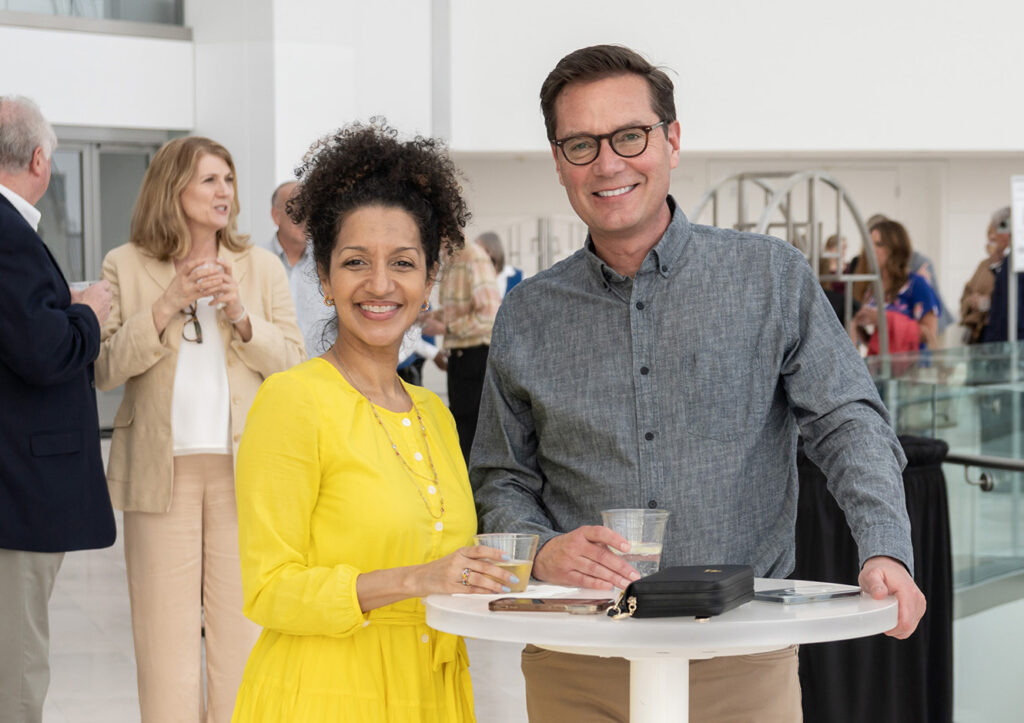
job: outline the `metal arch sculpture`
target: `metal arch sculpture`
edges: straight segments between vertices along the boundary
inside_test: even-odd
[[[820,169],[792,173],[779,171],[736,173],[724,179],[705,192],[690,216],[696,222],[710,203],[712,211],[712,225],[718,225],[718,193],[734,183],[737,187],[737,220],[733,228],[765,234],[784,228],[786,240],[800,250],[808,260],[815,276],[821,281],[837,281],[845,284],[845,317],[852,318],[852,283],[856,281],[872,282],[875,299],[885,299],[880,272],[874,253],[867,253],[871,248],[870,236],[859,211],[840,182]],[[867,261],[869,273],[847,274],[839,270],[833,274],[819,275],[819,260],[823,258],[840,258],[841,251],[826,252],[819,228],[818,200],[817,187],[821,183],[835,191],[835,234],[841,236],[842,210],[844,206],[852,216],[862,244],[862,256]],[[753,184],[765,193],[765,207],[756,222],[746,221],[746,197],[744,187],[748,183]],[[888,377],[890,372],[888,335],[886,315],[880,312],[878,319],[879,348],[883,375]],[[805,183],[807,190],[807,220],[797,220],[793,218],[792,192]],[[793,231],[807,228],[806,248],[801,248]],[[782,221],[773,221],[777,213],[782,215]],[[778,185],[770,184],[767,179],[777,179]]]

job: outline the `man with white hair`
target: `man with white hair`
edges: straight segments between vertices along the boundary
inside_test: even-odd
[[[988,321],[981,334],[981,342],[1008,342],[1008,299],[1010,266],[1007,261],[1011,240],[1011,208],[1007,206],[996,211],[991,219],[989,239],[995,246],[994,254],[1000,255],[998,266],[993,268],[995,276]],[[1018,287],[1017,298],[1017,340],[1024,339],[1024,274],[1016,273]]]
[[[48,600],[65,551],[111,546],[115,538],[115,524],[102,464],[92,366],[100,347],[100,325],[110,313],[111,293],[108,281],[99,282],[82,291],[71,291],[60,269],[37,233],[40,213],[34,206],[47,190],[56,135],[35,104],[26,98],[0,96],[0,310],[0,397],[4,402],[0,421],[0,651],[0,723],[31,723],[40,721],[49,678],[48,649]]]
[[[304,227],[293,222],[287,212],[287,202],[296,194],[297,181],[287,181],[278,185],[272,195],[271,215],[277,229],[273,237],[261,245],[279,257],[288,276],[290,289],[296,308],[297,321],[303,335],[307,354],[311,357],[317,356],[327,349],[333,341],[334,329],[328,325],[334,318],[333,310],[324,304],[311,246],[307,240]]]

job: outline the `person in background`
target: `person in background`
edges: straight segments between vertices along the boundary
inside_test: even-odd
[[[960,301],[961,325],[965,327],[963,340],[964,344],[979,343],[984,329],[988,324],[991,299],[995,284],[996,274],[1009,250],[1009,239],[1010,207],[1005,207],[994,212],[987,228],[986,258],[980,262],[974,273],[965,285]]]
[[[461,246],[467,213],[453,164],[436,139],[398,140],[395,131],[379,121],[369,125],[354,124],[315,143],[301,167],[302,187],[290,211],[308,227],[324,294],[337,313],[338,337],[326,353],[264,382],[249,416],[238,458],[239,523],[246,614],[265,628],[247,664],[233,719],[238,722],[327,721],[454,723],[473,720],[473,701],[464,643],[459,637],[427,628],[422,597],[433,593],[506,592],[513,576],[485,559],[501,559],[500,550],[469,545],[477,527],[474,503],[452,416],[433,392],[401,382],[395,371],[403,337],[429,299],[442,250]]]
[[[846,247],[846,239],[833,234],[826,241],[824,245],[824,251],[830,254],[837,254],[837,258],[830,258],[823,256],[819,259],[819,279],[825,276],[836,274],[838,270],[844,268],[843,259]],[[847,322],[845,309],[846,289],[846,283],[837,281],[821,281],[821,285],[831,306],[839,319],[845,326]],[[852,313],[856,314],[860,307],[860,302],[853,300]]]
[[[918,349],[935,349],[937,344],[938,320],[941,313],[939,301],[933,289],[925,279],[908,268],[912,250],[910,238],[902,224],[889,220],[876,221],[869,231],[880,273],[885,296],[885,309],[894,312],[918,323]],[[855,342],[867,342],[877,327],[878,305],[873,296],[873,289],[869,285],[860,300],[862,307],[854,317],[851,333]],[[909,351],[909,349],[894,348],[889,351]]]
[[[475,242],[482,247],[490,258],[495,269],[497,286],[502,300],[509,291],[523,279],[523,271],[505,263],[505,253],[499,235],[491,230],[479,235]]]
[[[311,250],[303,227],[293,222],[287,214],[287,203],[296,194],[297,182],[287,181],[278,186],[272,195],[271,215],[277,229],[273,237],[261,245],[279,258],[286,272],[295,306],[298,326],[302,332],[307,353],[312,356],[321,353],[329,344],[325,339],[325,327],[329,319],[333,318],[333,312],[323,304]]]
[[[125,384],[124,398],[115,417],[107,476],[112,502],[124,512],[124,537],[142,723],[193,721],[227,723],[247,656],[259,629],[243,616],[235,495],[234,457],[251,401],[264,378],[304,360],[305,355],[285,272],[270,252],[249,246],[237,230],[237,184],[234,163],[226,148],[205,137],[181,137],[168,142],[156,153],[145,175],[131,219],[130,242],[107,253],[102,272],[113,291],[113,310],[103,326],[103,341],[96,365],[97,383],[102,390]],[[201,646],[205,635],[205,680]]]
[[[585,246],[567,259],[523,281],[502,305],[495,323],[479,426],[471,460],[471,475],[483,530],[537,533],[541,541],[533,569],[534,578],[553,584],[603,589],[624,588],[640,574],[616,552],[628,552],[629,542],[600,523],[602,508],[635,507],[671,510],[661,561],[662,566],[726,563],[751,564],[759,577],[786,577],[794,566],[798,432],[808,457],[822,467],[860,547],[860,587],[876,598],[896,594],[900,619],[889,635],[908,637],[924,612],[925,602],[911,575],[913,557],[901,475],[905,458],[869,374],[830,309],[810,265],[798,250],[777,238],[691,224],[669,191],[671,171],[679,163],[680,133],[671,78],[628,47],[601,45],[576,50],[560,60],[541,86],[541,105],[556,172],[575,212],[589,227]],[[715,658],[690,662],[690,721],[799,721],[801,708],[796,647],[758,655]],[[619,658],[570,655],[527,646],[522,661],[531,720],[629,720],[629,662]]]
[[[440,370],[447,371],[447,351],[435,346],[433,337],[423,336],[421,326],[415,322],[404,335],[399,355],[398,375],[406,382],[419,386],[423,385],[422,371],[426,359],[433,359]]]
[[[34,102],[21,96],[0,96],[0,371],[0,646],[0,723],[39,723],[50,679],[48,602],[65,552],[112,546],[117,531],[103,473],[92,365],[100,348],[100,326],[110,313],[110,284],[101,281],[81,291],[71,291],[60,269],[37,232],[41,215],[35,207],[49,186],[52,157],[58,139]]]
[[[938,301],[939,307],[938,321],[936,333],[939,337],[957,320],[945,304],[938,286],[938,278],[935,266],[931,259],[916,249],[911,249],[910,257],[908,261],[908,270],[920,276],[929,284]],[[883,214],[877,213],[868,218],[866,226],[869,231],[880,221],[892,220]],[[854,285],[855,299],[863,298],[863,291],[868,282],[860,282]],[[859,256],[852,261],[852,268],[856,269]],[[867,273],[869,269],[865,267],[858,273]]]
[[[487,253],[479,244],[469,243],[446,258],[441,276],[439,297],[441,308],[421,317],[423,333],[431,336],[444,335],[443,346],[447,354],[447,387],[450,409],[455,419],[464,458],[468,460],[475,435],[492,329],[501,298],[497,285],[494,267]]]
[[[980,339],[982,343],[1008,341],[1009,316],[1008,311],[1008,298],[1010,270],[1008,261],[1011,239],[1011,209],[1005,206],[993,215],[993,242],[996,248],[994,255],[1001,253],[1002,259],[994,270],[995,274],[988,321],[982,331]],[[1017,302],[1017,340],[1024,340],[1024,273],[1015,273],[1018,285]]]

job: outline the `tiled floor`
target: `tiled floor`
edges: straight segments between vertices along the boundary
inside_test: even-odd
[[[110,549],[70,553],[66,555],[56,583],[50,606],[51,634],[51,683],[44,711],[44,723],[137,723],[139,718],[127,588],[121,537]],[[468,640],[476,700],[478,720],[482,723],[524,723],[526,718],[519,662],[519,645]]]

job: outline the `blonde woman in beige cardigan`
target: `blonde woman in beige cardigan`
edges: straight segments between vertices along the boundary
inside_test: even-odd
[[[259,632],[243,615],[232,463],[248,409],[263,379],[306,358],[286,277],[279,261],[267,251],[249,246],[236,229],[238,206],[234,164],[226,148],[208,139],[191,137],[172,140],[157,152],[146,174],[132,217],[130,242],[109,252],[102,269],[113,290],[113,309],[102,331],[103,343],[95,366],[97,383],[103,390],[125,384],[124,398],[115,420],[107,478],[114,507],[124,510],[124,535],[142,723],[189,720],[210,723],[228,722],[247,655]],[[205,624],[206,680],[201,677],[201,640]]]

